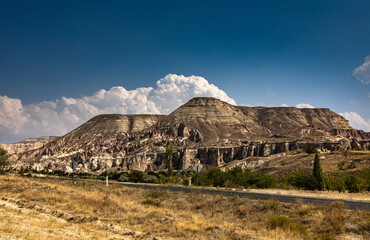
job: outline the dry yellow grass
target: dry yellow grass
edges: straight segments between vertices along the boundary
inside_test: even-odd
[[[69,182],[61,182],[56,180],[31,179],[12,176],[0,176],[0,235],[2,239],[321,239],[343,238],[350,236],[360,239],[369,239],[370,213],[365,211],[347,211],[340,202],[325,206],[310,205],[301,203],[287,204],[274,201],[261,201],[214,195],[204,195],[198,192],[187,193],[179,193],[156,190],[143,190],[124,187],[117,184],[106,186],[99,183],[80,183],[73,185]]]

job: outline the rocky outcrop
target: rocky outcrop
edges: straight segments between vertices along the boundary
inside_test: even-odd
[[[351,129],[335,129],[331,130],[331,134],[334,136],[342,137],[344,138],[360,140],[361,139],[370,139],[370,132],[366,132],[362,130],[360,130],[349,128]]]
[[[174,150],[173,159],[174,168],[178,170],[185,169],[192,169],[197,164],[215,166],[219,166],[227,164],[236,160],[242,160],[249,157],[267,157],[273,154],[282,153],[299,150],[304,151],[308,149],[315,149],[322,152],[336,151],[360,147],[370,151],[370,141],[341,141],[335,142],[323,142],[319,143],[311,142],[250,142],[235,146],[217,146],[190,148],[179,148]],[[82,172],[95,172],[99,173],[108,169],[115,168],[119,168],[123,170],[130,170],[132,169],[144,171],[154,171],[166,169],[166,160],[165,149],[161,148],[156,151],[147,150],[127,155],[121,153],[116,155],[100,154],[85,158],[82,154],[66,155],[52,156],[54,157],[42,156],[39,161],[19,160],[14,167],[18,169],[47,170],[61,169],[68,170],[66,168],[72,160],[78,163],[77,171]]]
[[[126,170],[135,169],[146,171],[165,169],[165,147],[170,141],[174,147],[174,168],[179,169],[186,169],[191,168],[197,163],[217,166],[252,156],[264,156],[301,149],[315,148],[324,151],[361,147],[369,148],[369,133],[350,128],[348,121],[341,116],[327,109],[314,109],[251,107],[245,107],[233,106],[214,98],[194,98],[167,116],[161,115],[123,115],[113,114],[96,116],[71,132],[45,145],[38,149],[12,155],[11,159],[18,164],[17,167],[31,167],[37,164],[37,168],[58,169],[72,161],[77,162],[79,171],[88,171],[99,172],[105,169],[118,168]]]
[[[31,138],[19,142],[6,144],[0,144],[0,148],[1,147],[8,151],[8,155],[9,154],[19,153],[32,150],[37,149],[52,141],[53,141],[58,138],[57,137],[51,136],[47,137]]]

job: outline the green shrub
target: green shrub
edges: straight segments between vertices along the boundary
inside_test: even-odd
[[[159,181],[158,177],[157,177],[153,175],[144,174],[143,179],[142,177],[142,182],[147,183],[158,183]]]
[[[130,180],[128,174],[129,173],[121,173],[120,178],[119,176],[118,181],[123,182],[129,182]]]
[[[303,172],[303,171],[296,170],[292,172],[288,178],[288,182],[293,186],[300,188],[298,189],[315,190],[317,185],[317,184],[313,174]]]
[[[337,176],[326,176],[325,179],[325,185],[327,190],[329,190],[341,192],[345,192],[346,188],[345,179],[345,177],[341,175]]]
[[[358,147],[354,149],[357,151],[362,151],[366,150],[362,147]]]
[[[131,182],[135,182],[135,183],[139,182],[143,182],[143,178],[145,174],[143,172],[136,170],[131,170],[129,174],[129,181]]]
[[[353,193],[357,193],[362,192],[367,188],[366,181],[362,178],[357,176],[351,175],[347,176],[346,177],[345,182],[346,188],[349,192]]]
[[[262,189],[269,188],[275,188],[277,184],[277,179],[272,176],[265,174],[257,174],[256,176],[255,174],[256,183],[255,181],[255,186],[258,188],[264,188]]]
[[[343,170],[344,169],[345,163],[343,160],[342,162],[338,163],[338,166],[339,170]]]
[[[350,162],[350,163],[347,168],[348,169],[352,169],[356,168],[356,164],[354,162]]]
[[[208,171],[206,176],[207,176],[208,179],[212,180],[212,185],[216,187],[219,186],[223,186],[226,180],[225,178],[225,174],[219,169],[217,168],[213,168]]]
[[[368,191],[370,191],[370,168],[365,168],[360,171],[358,176],[363,180],[363,184],[365,185],[364,188]]]

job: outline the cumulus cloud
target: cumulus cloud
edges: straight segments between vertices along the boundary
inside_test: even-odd
[[[353,70],[353,75],[359,80],[363,83],[366,84],[370,84],[370,56],[368,56],[365,58],[365,62],[362,65],[358,67]]]
[[[70,98],[64,97],[54,101],[46,101],[33,104],[23,105],[20,99],[10,98],[6,96],[0,96],[0,140],[7,142],[19,140],[30,137],[46,136],[55,135],[53,136],[64,135],[69,131],[83,123],[92,117],[99,114],[109,113],[132,114],[136,113],[167,114],[174,110],[182,104],[194,97],[215,97],[236,106],[236,102],[223,91],[216,86],[208,82],[205,78],[197,76],[192,76],[186,77],[182,75],[169,74],[163,78],[158,80],[155,87],[145,87],[132,90],[127,90],[121,86],[113,87],[109,90],[100,90],[91,96],[86,96],[79,98]]]
[[[282,102],[281,107],[289,107],[287,104],[283,103]]]
[[[315,107],[307,103],[301,103],[299,104],[298,104],[294,107],[299,108],[315,108]]]
[[[362,118],[357,112],[346,112],[342,113],[338,113],[341,115],[346,119],[349,121],[350,126],[351,126],[357,129],[361,129],[365,131],[370,132],[370,119],[367,120],[367,121]]]

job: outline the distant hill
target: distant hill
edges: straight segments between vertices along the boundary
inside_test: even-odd
[[[25,140],[19,142],[6,144],[0,144],[1,148],[2,147],[9,152],[7,153],[10,154],[19,153],[35,149],[37,149],[52,141],[53,141],[58,137],[50,136],[42,136],[44,137],[34,138],[29,138]]]

